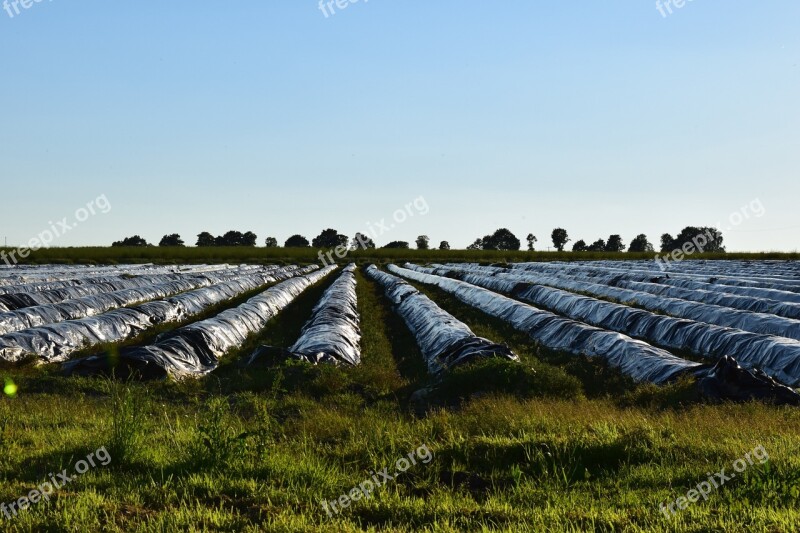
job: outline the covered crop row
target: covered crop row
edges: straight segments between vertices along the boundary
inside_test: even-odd
[[[512,275],[529,281],[572,291],[576,290],[604,298],[610,298],[656,312],[662,312],[673,316],[746,331],[800,340],[800,321],[774,315],[754,312],[659,295],[614,286],[597,284],[568,275],[558,275],[542,274],[527,270],[523,272],[494,270],[490,272],[499,276]]]
[[[152,345],[121,350],[118,360],[121,367],[138,371],[142,377],[160,377],[168,375],[178,378],[191,376],[198,377],[213,371],[218,365],[220,357],[230,350],[241,346],[249,335],[263,329],[267,322],[293,301],[300,293],[332,272],[338,267],[328,266],[305,275],[289,279],[269,288],[240,306],[226,310],[212,318],[190,324],[169,333]],[[68,374],[91,374],[108,370],[109,362],[105,356],[94,356],[65,363],[64,368]]]
[[[374,264],[366,268],[366,275],[383,286],[386,295],[393,305],[395,310],[405,322],[416,340],[431,374],[442,374],[451,368],[480,358],[491,357],[499,357],[517,361],[519,357],[507,347],[477,336],[464,324],[440,308],[428,298],[406,282],[395,276],[380,271]]]
[[[641,282],[656,285],[666,286],[691,292],[684,292],[688,297],[680,296],[676,297],[759,312],[765,312],[796,319],[800,308],[800,295],[792,292],[761,288],[739,287],[682,279],[675,279],[663,273],[658,274],[627,272],[619,268],[601,268],[595,265],[565,264],[530,264],[526,271],[546,272],[555,275],[578,277],[587,280],[596,280],[601,283],[623,287],[628,283]],[[650,289],[645,292],[655,292]],[[715,301],[715,297],[721,298]]]
[[[717,359],[730,354],[746,368],[761,368],[781,381],[794,386],[800,385],[800,342],[790,339],[748,332],[685,319],[680,319],[568,292],[576,291],[616,298],[626,301],[632,300],[617,291],[623,290],[559,278],[543,276],[530,272],[509,273],[487,272],[482,274],[472,269],[463,271],[447,267],[445,271],[436,271],[440,273],[455,272],[467,282],[512,294],[516,297],[546,307],[571,318],[604,328],[625,333],[671,349],[687,350],[699,356]]]
[[[672,279],[700,282],[725,287],[735,287],[743,289],[759,289],[769,291],[777,291],[781,293],[793,293],[796,297],[800,295],[800,283],[786,282],[763,281],[744,279],[733,276],[726,276],[719,270],[707,273],[689,273],[673,270],[672,265],[668,271],[662,271],[656,268],[654,263],[652,268],[629,268],[624,265],[611,263],[624,263],[622,262],[602,262],[592,267],[623,273],[632,273],[651,277],[668,275]],[[512,268],[526,270],[539,268],[542,263],[518,263],[512,265]],[[570,267],[572,263],[554,264],[553,266]],[[752,294],[756,294],[761,291],[756,291]]]
[[[711,398],[741,400],[756,398],[795,405],[800,404],[800,396],[794,391],[760,372],[750,372],[741,368],[732,357],[724,357],[715,366],[701,364],[681,359],[666,351],[623,335],[595,327],[541,310],[469,283],[428,273],[421,266],[412,270],[389,265],[389,270],[413,280],[434,285],[455,296],[465,303],[509,323],[516,329],[525,333],[546,348],[573,354],[600,358],[637,381],[664,384],[683,375],[692,375],[698,378],[698,391]],[[498,286],[507,288],[513,284],[507,280],[497,280]]]
[[[314,308],[310,319],[304,326],[298,340],[287,350],[266,346],[258,348],[249,359],[248,364],[252,364],[262,358],[275,356],[296,358],[312,363],[326,363],[358,365],[361,360],[359,317],[357,308],[355,264],[347,266],[334,283],[328,288]]]
[[[275,270],[271,268],[241,276],[191,291],[182,293],[163,300],[154,301],[127,308],[117,309],[96,316],[66,321],[46,326],[28,329],[0,336],[0,360],[15,361],[31,356],[35,356],[47,362],[60,362],[76,351],[108,343],[118,342],[130,338],[159,324],[185,320],[201,313],[210,307],[267,284],[296,275],[312,271],[312,267],[299,270],[292,266]]]

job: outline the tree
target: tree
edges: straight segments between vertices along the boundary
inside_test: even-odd
[[[467,247],[467,250],[481,250],[483,247],[483,239],[478,238],[480,239],[477,239],[471,244]]]
[[[628,252],[654,252],[654,247],[648,240],[645,234],[639,234],[632,240],[628,248]]]
[[[416,245],[417,249],[422,250],[427,250],[430,248],[429,243],[430,238],[426,235],[421,235],[417,237],[416,241]]]
[[[257,244],[257,235],[250,231],[244,233],[243,238],[241,244],[243,246],[255,247]]]
[[[274,237],[267,237],[265,241],[265,247],[270,248],[274,248],[278,247],[278,242],[276,238]]]
[[[200,247],[215,246],[215,238],[211,233],[207,232],[202,232],[197,235],[197,241],[196,246]]]
[[[666,233],[661,235],[661,252],[670,252],[673,250],[673,246],[675,239],[668,233]]]
[[[375,249],[376,246],[373,240],[369,237],[359,232],[355,236],[351,244],[351,248],[354,250],[360,249]]]
[[[587,251],[594,252],[600,252],[605,251],[606,247],[606,243],[603,239],[599,239],[587,247]]]
[[[562,252],[566,243],[570,241],[567,231],[561,228],[555,228],[552,233],[551,236],[554,247],[560,252]]]
[[[439,246],[439,250],[449,250],[452,248],[451,247],[448,241],[441,241],[440,245]]]
[[[340,234],[334,229],[329,228],[324,230],[316,237],[312,241],[313,247],[329,249],[342,245],[346,247],[348,244],[349,240],[347,236]]]
[[[581,239],[581,240],[578,241],[574,243],[572,250],[574,252],[583,252],[587,251],[587,246],[585,241]]]
[[[181,238],[179,234],[172,234],[163,236],[159,244],[160,247],[181,247],[186,246],[184,242]]]
[[[116,241],[112,243],[112,247],[144,247],[151,246],[147,241],[138,235],[134,235],[136,236],[124,238],[122,241]]]
[[[231,230],[222,235],[215,238],[215,246],[240,246],[244,245],[244,235],[242,232]]]
[[[519,250],[521,245],[520,241],[512,232],[505,228],[500,228],[491,235],[487,235],[481,240],[482,248],[485,250]]]
[[[304,237],[298,234],[292,236],[285,241],[284,247],[289,248],[300,248],[309,247],[310,245],[309,241]]]
[[[526,238],[528,245],[528,251],[534,251],[534,244],[539,240],[531,233],[529,233]]]
[[[402,241],[392,241],[384,246],[383,248],[386,249],[409,249],[410,247],[408,242]]]
[[[612,234],[609,238],[605,246],[605,252],[622,252],[625,248],[621,236],[617,234]]]
[[[721,232],[715,228],[711,227],[699,227],[687,226],[674,239],[668,234],[662,235],[662,241],[661,252],[671,252],[675,250],[683,250],[684,248],[692,253],[715,252],[725,252],[725,248],[723,245],[723,236]]]

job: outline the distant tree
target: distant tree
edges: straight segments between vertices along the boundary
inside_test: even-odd
[[[351,244],[351,248],[354,250],[361,249],[375,249],[376,245],[372,239],[366,235],[359,232],[354,237]]]
[[[654,252],[654,247],[648,240],[645,234],[639,234],[632,240],[628,248],[628,252]]]
[[[267,237],[265,241],[265,247],[270,248],[274,248],[278,247],[278,242],[276,238],[274,237]]]
[[[603,239],[599,239],[587,247],[587,251],[594,252],[600,252],[605,251],[606,247],[606,243]]]
[[[526,238],[528,245],[528,251],[534,251],[534,244],[539,240],[531,233],[529,233]]]
[[[417,237],[416,241],[416,245],[417,249],[422,250],[427,250],[430,248],[429,244],[430,238],[426,235],[421,235]]]
[[[561,228],[557,228],[553,230],[551,236],[554,247],[560,252],[563,251],[564,247],[569,240],[567,231]]]
[[[216,244],[214,236],[208,232],[202,232],[197,235],[197,241],[196,246],[200,247],[215,246]]]
[[[479,250],[483,249],[483,239],[478,238],[480,239],[477,239],[471,244],[467,247],[467,250]]]
[[[625,247],[622,240],[621,236],[617,234],[612,234],[609,238],[605,246],[605,252],[620,252],[624,251]]]
[[[675,239],[668,233],[666,233],[661,235],[661,252],[670,252],[673,250],[673,246]]]
[[[491,235],[487,235],[481,240],[482,248],[485,250],[519,250],[521,245],[520,241],[512,232],[505,228],[500,228]]]
[[[241,246],[255,247],[257,244],[257,235],[250,231],[244,233]]]
[[[289,238],[285,241],[284,247],[289,248],[300,248],[309,247],[310,245],[309,241],[304,237],[298,234],[299,235],[294,235]]]
[[[179,234],[164,235],[159,243],[159,247],[181,247],[186,246],[184,242],[181,238]]]
[[[215,238],[215,246],[244,246],[244,234],[239,231],[232,230],[227,232],[223,235]]]
[[[410,247],[408,242],[402,241],[393,241],[382,247],[385,249],[409,249]]]
[[[681,250],[685,247],[693,253],[712,252],[725,252],[725,248],[723,245],[723,236],[721,232],[715,228],[711,227],[696,227],[690,226],[685,228],[673,239],[666,233],[662,238],[662,252],[671,252],[674,250]]]
[[[312,241],[312,246],[316,248],[335,248],[340,245],[347,246],[349,241],[348,237],[339,233],[338,231],[330,228],[324,230],[316,237]]]
[[[574,252],[583,252],[587,251],[587,246],[585,241],[581,239],[581,240],[578,241],[574,243],[572,250]]]
[[[448,241],[441,241],[440,245],[439,246],[439,250],[449,250],[452,248],[451,247]]]
[[[125,238],[120,241],[116,241],[112,243],[112,247],[144,247],[151,246],[147,241],[138,235],[133,236]]]

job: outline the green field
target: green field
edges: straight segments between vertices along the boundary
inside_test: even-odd
[[[33,251],[19,264],[110,264],[143,263],[167,264],[240,262],[251,263],[270,263],[319,262],[319,250],[310,248],[219,247],[84,247],[66,248],[52,247]],[[388,262],[413,261],[429,262],[434,261],[474,262],[569,261],[610,259],[615,260],[636,260],[653,259],[654,253],[571,252],[476,250],[424,250],[372,249],[350,251],[347,256],[338,262],[348,261],[384,263]],[[688,259],[800,260],[800,253],[770,252],[755,253],[708,253],[690,255]],[[0,252],[12,252],[13,248],[0,248]]]
[[[759,404],[699,404],[687,381],[664,388],[636,384],[603,364],[543,350],[512,329],[434,289],[416,285],[479,335],[509,344],[521,357],[523,365],[488,362],[454,372],[426,405],[411,395],[431,384],[415,343],[405,325],[392,312],[378,285],[357,273],[364,363],[353,369],[288,363],[260,369],[241,369],[236,363],[258,345],[290,346],[334,274],[307,291],[240,350],[227,356],[219,371],[197,381],[128,383],[100,378],[64,378],[55,367],[1,367],[0,372],[10,385],[0,397],[0,502],[12,502],[103,446],[111,462],[94,468],[10,520],[0,513],[2,531],[661,531],[797,531],[800,527],[800,410]],[[40,250],[35,261],[116,262],[311,261],[313,257],[279,249],[97,249]],[[414,251],[383,250],[358,253],[359,261],[454,260],[568,259],[574,254]],[[756,461],[731,480],[668,519],[658,505],[675,500],[758,447],[770,460]],[[327,513],[320,502],[334,500],[423,446],[431,456],[336,513]]]

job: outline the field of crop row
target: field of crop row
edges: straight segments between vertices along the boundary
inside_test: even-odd
[[[800,355],[800,263],[785,261],[683,261],[664,273],[651,261],[607,261],[492,264],[397,262],[379,266],[217,265],[21,266],[0,271],[0,372],[4,373],[5,393],[0,400],[0,451],[3,455],[0,518],[5,529],[68,531],[93,525],[115,531],[172,529],[328,531],[387,529],[400,531],[527,530],[793,530],[798,527],[798,478]],[[43,498],[35,493],[54,471],[71,472],[87,454],[102,447],[111,459]],[[685,493],[746,454],[751,461],[736,479],[687,504]]]

